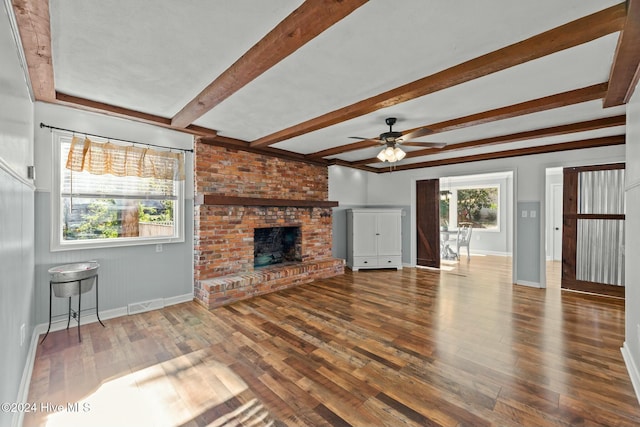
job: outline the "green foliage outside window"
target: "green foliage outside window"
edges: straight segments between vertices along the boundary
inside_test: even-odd
[[[118,223],[117,212],[114,208],[116,203],[114,199],[96,199],[89,203],[86,207],[81,215],[81,221],[71,224],[67,223],[64,229],[64,240],[90,239],[111,238],[118,237],[118,233],[119,227]],[[69,211],[73,210],[70,202],[66,207]]]
[[[159,206],[154,206],[140,202],[138,211],[139,213],[139,222],[172,222],[174,217],[173,214],[173,200],[163,200],[159,202]]]
[[[495,186],[486,188],[457,189],[457,205],[458,223],[465,222],[472,222],[474,228],[487,228],[497,226],[498,190]]]

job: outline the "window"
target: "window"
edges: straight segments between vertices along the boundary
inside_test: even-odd
[[[116,176],[110,173],[100,174],[93,174],[85,170],[81,171],[67,169],[67,161],[72,144],[72,135],[54,132],[54,185],[52,207],[51,250],[85,249],[89,248],[175,242],[184,240],[183,225],[183,181],[151,177],[125,176]],[[123,144],[109,140],[118,149],[122,149]]]
[[[474,229],[482,229],[486,230],[499,231],[499,202],[500,198],[499,185],[495,185],[476,187],[464,186],[466,187],[453,187],[449,189],[443,189],[440,193],[440,223],[441,229],[453,229],[457,228],[459,224],[464,222],[471,223]]]

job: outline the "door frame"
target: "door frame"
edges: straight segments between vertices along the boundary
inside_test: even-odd
[[[551,196],[550,200],[551,204],[551,214],[550,218],[551,222],[548,226],[551,232],[551,261],[562,261],[562,228],[560,228],[560,243],[559,241],[560,249],[559,247],[560,253],[556,254],[557,245],[556,245],[554,229],[554,220],[555,216],[559,211],[560,218],[561,220],[560,227],[562,227],[562,210],[563,184],[555,183],[550,185],[551,192]],[[560,191],[560,203],[558,207],[555,197],[558,190]]]
[[[563,206],[562,269],[561,288],[570,290],[586,292],[616,297],[624,299],[626,286],[620,286],[582,280],[577,279],[577,253],[578,219],[625,220],[625,214],[592,214],[580,213],[578,208],[579,172],[604,170],[625,169],[627,165],[623,162],[615,163],[563,168]]]
[[[411,206],[411,216],[417,220],[417,196],[416,183],[419,181],[433,179],[440,179],[449,177],[475,175],[482,175],[498,173],[511,173],[512,182],[511,195],[511,202],[509,205],[509,211],[505,213],[507,221],[507,227],[509,227],[512,264],[512,283],[516,284],[517,272],[516,267],[517,251],[516,243],[515,216],[517,211],[518,187],[518,172],[517,168],[508,168],[484,171],[473,170],[462,173],[451,169],[450,173],[439,175],[423,175],[411,178],[410,196]],[[414,219],[410,228],[410,267],[417,267],[417,227]],[[541,265],[542,274],[546,273],[544,261]],[[544,217],[540,219],[544,222]],[[543,288],[545,286],[543,281]]]

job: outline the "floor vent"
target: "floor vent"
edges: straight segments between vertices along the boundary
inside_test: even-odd
[[[157,309],[164,308],[164,299],[156,299],[152,300],[143,302],[133,303],[128,305],[128,315],[134,314],[141,313]]]

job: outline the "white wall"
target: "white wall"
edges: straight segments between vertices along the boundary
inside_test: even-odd
[[[640,241],[638,237],[640,233],[640,88],[636,87],[635,92],[627,106],[626,162],[625,178],[626,182],[625,253],[626,301],[626,327],[625,342],[622,351],[637,395],[640,401],[640,309],[640,279]]]
[[[27,177],[27,166],[33,165],[33,107],[18,56],[17,46],[13,37],[5,2],[0,9],[0,85],[0,336],[2,340],[2,350],[0,354],[0,402],[18,402],[27,381],[29,350],[34,323],[34,225],[33,220],[34,188],[32,183]],[[5,426],[18,421],[13,413],[1,411],[0,416],[0,425]],[[20,331],[24,324],[24,342]]]
[[[35,217],[35,269],[36,291],[35,317],[38,324],[48,322],[49,287],[47,270],[52,266],[92,259],[99,260],[100,310],[102,317],[124,314],[128,304],[157,300],[165,304],[192,299],[193,277],[193,156],[189,152],[186,156],[185,207],[185,241],[163,245],[163,252],[156,252],[156,245],[147,245],[98,249],[51,252],[49,248],[52,178],[52,152],[53,142],[50,129],[39,127],[41,122],[47,125],[100,135],[112,138],[179,148],[192,148],[193,139],[190,135],[136,122],[45,103],[37,102],[35,106],[35,158],[36,174]],[[54,298],[54,320],[66,314],[65,299]],[[83,295],[83,301],[93,302],[94,294]]]

